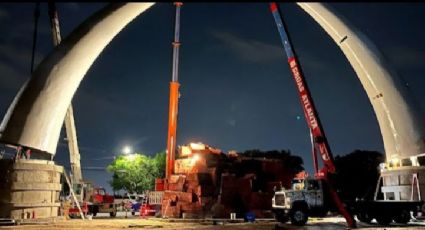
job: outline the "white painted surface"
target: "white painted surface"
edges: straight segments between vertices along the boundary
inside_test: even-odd
[[[350,25],[342,17],[320,3],[297,3],[300,7],[312,17],[329,35],[341,49],[354,69],[370,100],[377,118],[383,139],[387,160],[394,158],[407,157],[425,152],[424,133],[424,126],[410,100],[407,92],[399,77],[383,61],[379,52],[371,41],[366,36]],[[352,109],[356,109],[354,105]]]
[[[136,17],[152,6],[155,3],[112,3],[88,19],[74,31],[52,52],[45,58],[36,70],[15,106],[10,109],[10,117],[5,119],[5,123],[1,125],[3,131],[0,138],[2,142],[21,145],[48,152],[53,155],[55,154],[60,133],[67,109],[71,102],[72,98],[85,74],[102,51],[117,34],[130,22]]]

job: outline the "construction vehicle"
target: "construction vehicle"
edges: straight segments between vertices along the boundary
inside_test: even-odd
[[[295,177],[292,182],[292,189],[287,190],[283,189],[280,191],[276,191],[272,200],[272,206],[276,219],[280,222],[286,222],[290,219],[292,224],[297,225],[304,225],[307,221],[309,216],[314,216],[321,217],[326,216],[329,211],[334,211],[334,206],[325,188],[326,184],[323,180],[312,178],[308,176],[306,177]]]
[[[109,195],[104,188],[100,187],[94,187],[96,188],[88,189],[89,198],[88,196],[88,201],[86,201],[88,204],[88,214],[93,214],[91,215],[96,216],[98,212],[99,213],[109,213],[111,217],[115,217],[117,213],[117,207],[113,200],[115,200],[113,195]]]
[[[332,183],[329,179],[328,174],[335,173],[335,167],[333,161],[333,157],[323,129],[316,110],[309,90],[296,56],[278,8],[277,3],[271,3],[270,8],[278,28],[279,34],[287,56],[289,65],[299,93],[300,100],[310,132],[312,139],[314,168],[315,172],[315,177],[318,183],[312,182],[312,185],[326,184],[328,190],[330,195],[339,211],[344,217],[350,227],[355,227],[355,221],[352,215],[349,213],[336,192],[333,188]],[[297,192],[292,192],[292,194],[299,194],[302,196],[294,196],[305,200],[292,202],[291,196],[288,193],[285,197],[285,206],[281,206],[285,212],[276,212],[276,215],[288,214],[291,218],[292,223],[298,225],[304,225],[308,219],[309,211],[312,211],[312,202],[323,205],[323,194],[314,194],[314,196],[307,196],[308,200],[302,197],[306,193],[302,190]],[[319,150],[324,164],[322,169],[318,171],[317,149]],[[314,186],[317,188],[312,190],[312,194],[320,187]],[[272,203],[273,207],[276,209],[276,203]],[[278,217],[279,221],[286,218]],[[276,201],[276,195],[273,200]],[[312,181],[307,179],[307,182]]]
[[[411,218],[411,211],[415,217],[424,203],[420,198],[420,194],[417,201],[413,200],[413,182],[412,185],[412,199],[409,201],[400,201],[378,200],[377,195],[380,183],[378,182],[375,194],[374,200],[359,200],[343,203],[332,185],[331,175],[336,172],[332,154],[319,118],[318,113],[314,105],[311,95],[294,50],[286,28],[276,3],[271,3],[270,8],[276,23],[284,49],[288,58],[288,63],[296,85],[300,100],[309,129],[311,137],[314,168],[314,177],[295,178],[292,185],[292,189],[284,189],[277,191],[272,199],[272,206],[276,219],[281,222],[286,222],[290,219],[292,224],[297,225],[305,225],[309,216],[323,216],[335,206],[344,217],[349,227],[353,228],[357,227],[354,218],[354,214],[362,222],[370,223],[374,217],[379,224],[386,225],[393,220],[398,223],[407,223]],[[323,168],[318,170],[317,150],[319,151],[323,162]],[[420,193],[418,183],[416,183],[418,191]]]
[[[179,71],[178,72],[179,62],[179,48],[181,44],[179,39],[180,37],[180,11],[183,4],[182,2],[175,2],[174,4],[176,7],[175,20],[174,41],[172,42],[173,50],[172,80],[170,83],[169,108],[168,132],[167,137],[166,163],[166,171],[165,176],[168,180],[174,170],[174,163],[176,151],[177,120],[178,114],[178,103],[180,95],[179,90],[180,85],[178,81]]]
[[[113,195],[109,195],[104,188],[100,187],[93,187],[91,183],[87,182],[82,183],[78,183],[74,184],[74,190],[78,201],[81,208],[81,212],[85,215],[90,215],[95,216],[99,213],[109,213],[110,217],[115,217],[117,213],[117,206],[115,203],[115,199]],[[79,209],[75,205],[69,209],[69,214],[71,218],[81,216]]]
[[[308,177],[306,178],[295,178],[291,189],[284,189],[277,191],[272,199],[272,207],[275,214],[275,218],[280,222],[284,223],[290,220],[293,225],[303,225],[308,221],[308,216],[323,217],[330,211],[334,211],[334,207],[327,191],[326,184],[323,180]],[[414,218],[418,218],[421,208],[424,202],[420,200],[404,201],[396,201],[380,200],[376,197],[372,200],[358,200],[349,202],[345,202],[350,213],[356,216],[359,221],[370,224],[374,218],[380,225],[387,225],[393,221],[399,224],[407,224],[411,219],[411,212]]]

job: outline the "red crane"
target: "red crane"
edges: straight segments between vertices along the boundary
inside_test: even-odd
[[[332,182],[329,180],[328,173],[335,173],[335,169],[334,160],[326,137],[316,109],[311,96],[307,83],[300,66],[284,22],[276,3],[270,3],[270,9],[273,15],[280,35],[281,41],[283,45],[288,59],[288,63],[294,80],[296,85],[300,100],[308,126],[312,135],[313,153],[313,157],[315,176],[318,179],[323,179],[328,185],[329,191],[337,207],[346,220],[349,227],[355,228],[355,221],[352,215],[347,210],[334,188],[332,186]],[[318,150],[323,161],[323,167],[318,171],[317,151]]]

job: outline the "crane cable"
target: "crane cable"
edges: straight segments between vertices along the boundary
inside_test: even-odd
[[[36,2],[35,8],[34,11],[34,25],[32,47],[31,64],[31,74],[32,74],[34,69],[35,55],[36,46],[38,30],[38,21],[40,14],[40,2]]]

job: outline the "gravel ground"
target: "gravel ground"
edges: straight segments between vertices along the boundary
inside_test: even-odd
[[[259,220],[254,223],[230,223],[226,221],[217,220],[214,224],[212,220],[205,220],[201,221],[176,219],[164,219],[156,218],[142,219],[136,216],[125,218],[123,212],[116,218],[110,218],[105,215],[100,215],[91,220],[72,219],[70,220],[59,220],[54,223],[44,224],[29,224],[13,226],[6,226],[0,227],[0,229],[37,230],[35,229],[52,230],[66,229],[73,230],[91,230],[132,229],[136,230],[141,229],[159,229],[170,230],[174,229],[191,230],[207,230],[211,229],[230,230],[238,230],[253,229],[257,230],[304,229],[308,230],[335,229],[348,229],[343,218],[323,218],[319,219],[311,218],[306,226],[301,227],[293,226],[289,224],[279,224],[272,220]],[[371,225],[367,226],[362,224],[358,224],[359,229],[390,229],[394,230],[401,229],[425,229],[425,224],[419,225],[400,226],[382,227],[375,225]]]

